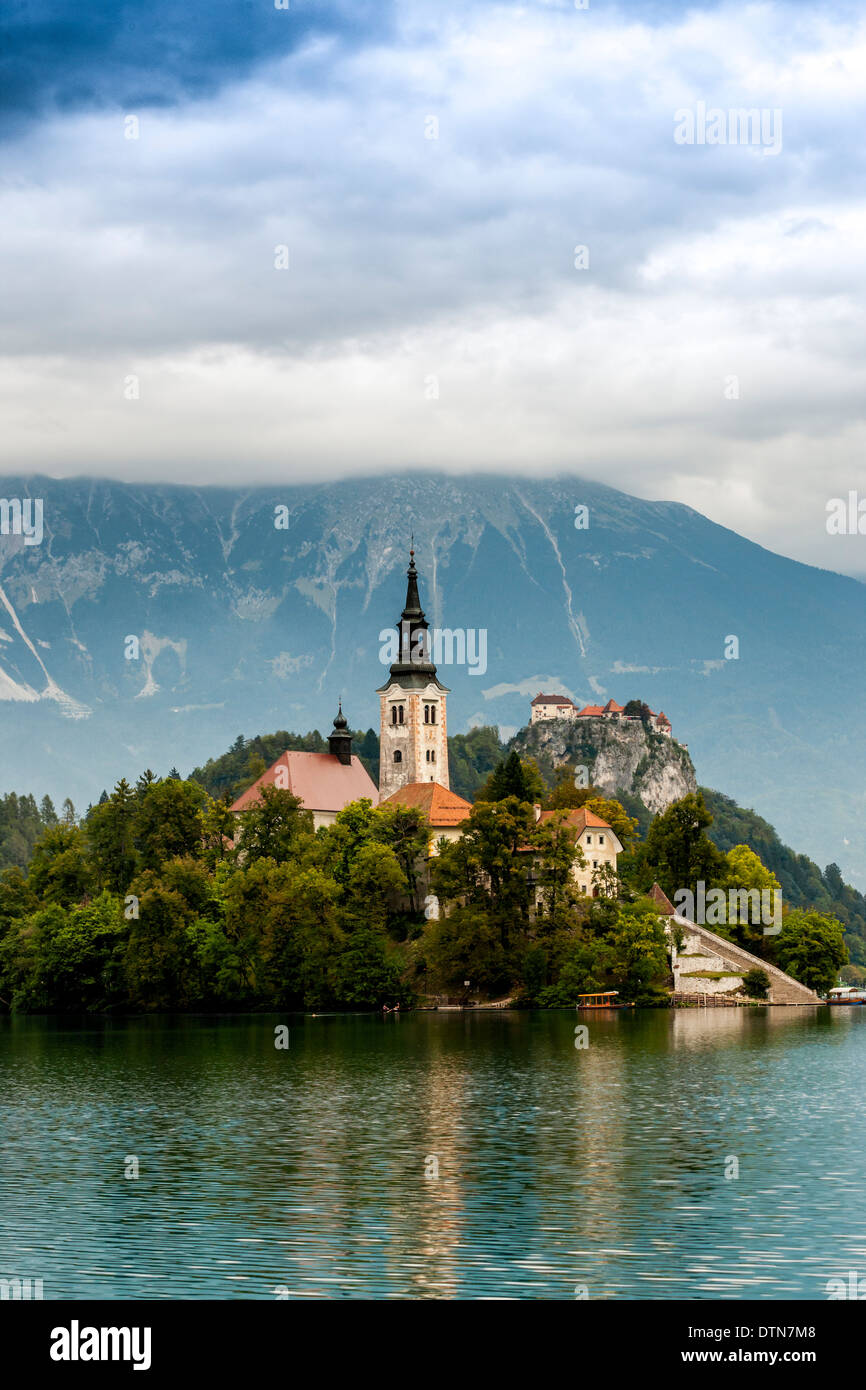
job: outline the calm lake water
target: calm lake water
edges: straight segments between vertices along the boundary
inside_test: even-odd
[[[272,1298],[280,1286],[297,1298],[572,1298],[583,1284],[590,1298],[825,1299],[827,1278],[866,1272],[866,1009],[719,1010],[587,1016],[591,1045],[576,1050],[574,1013],[133,1019],[103,1022],[24,1018],[0,1020],[0,1276],[42,1277],[46,1298]],[[274,1026],[290,1023],[289,1050],[274,1047]],[[129,1155],[139,1159],[138,1179],[123,1176]],[[739,1160],[739,1178],[724,1177],[729,1155]]]

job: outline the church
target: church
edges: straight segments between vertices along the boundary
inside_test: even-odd
[[[449,790],[446,702],[449,691],[438,678],[431,654],[428,625],[420,602],[415,554],[412,548],[408,567],[406,600],[398,626],[400,646],[385,683],[377,692],[380,703],[380,766],[378,790],[352,747],[352,738],[340,705],[326,753],[286,751],[230,807],[238,816],[256,802],[265,786],[275,786],[297,795],[313,816],[314,828],[334,823],[337,813],[354,800],[366,798],[376,804],[415,805],[422,808],[434,838],[455,838],[459,824],[470,814],[471,804]]]
[[[389,678],[378,691],[380,699],[380,796],[385,797],[409,784],[437,782],[445,788],[449,788],[446,705],[448,690],[438,679],[436,667],[431,658],[428,624],[420,604],[414,549],[410,551],[406,602],[398,626],[400,648],[397,659],[390,667]]]

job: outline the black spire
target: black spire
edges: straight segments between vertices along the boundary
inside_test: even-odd
[[[421,608],[418,587],[418,576],[414,558],[414,549],[410,549],[410,561],[407,573],[408,578],[406,604],[403,611],[402,618],[411,621],[417,619],[424,621],[424,614]]]
[[[340,701],[337,715],[334,720],[334,726],[328,740],[330,753],[338,758],[339,762],[344,765],[350,765],[352,754],[352,736],[348,729],[347,722],[342,712],[341,701]]]
[[[413,673],[436,677],[436,668],[432,661],[427,621],[420,602],[418,587],[418,573],[416,568],[414,547],[410,552],[410,561],[407,573],[407,590],[406,601],[398,627],[399,641],[399,658],[390,668],[392,676],[405,676]]]
[[[398,624],[398,659],[391,664],[389,681],[378,693],[386,691],[391,680],[395,680],[405,689],[426,687],[431,681],[447,694],[447,688],[438,679],[434,662],[427,621],[420,601],[414,546],[413,542],[407,574],[406,602]]]

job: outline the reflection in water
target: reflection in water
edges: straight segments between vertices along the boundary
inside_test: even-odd
[[[722,1009],[599,1015],[588,1019],[590,1047],[574,1048],[574,1013],[298,1017],[291,1021],[290,1048],[275,1050],[273,1017],[134,1019],[79,1023],[35,1018],[0,1019],[0,1277],[42,1277],[47,1298],[269,1298],[282,1286],[294,1297],[571,1298],[580,1284],[595,1298],[823,1298],[827,1279],[866,1269],[866,1163],[863,1140],[866,1016],[862,1010]],[[139,1158],[139,1179],[123,1177],[129,1155]]]

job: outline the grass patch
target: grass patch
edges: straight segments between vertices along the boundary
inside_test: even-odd
[[[742,979],[741,973],[728,971],[693,971],[689,972],[681,972],[682,976],[686,978],[723,979],[727,978],[738,979]]]

